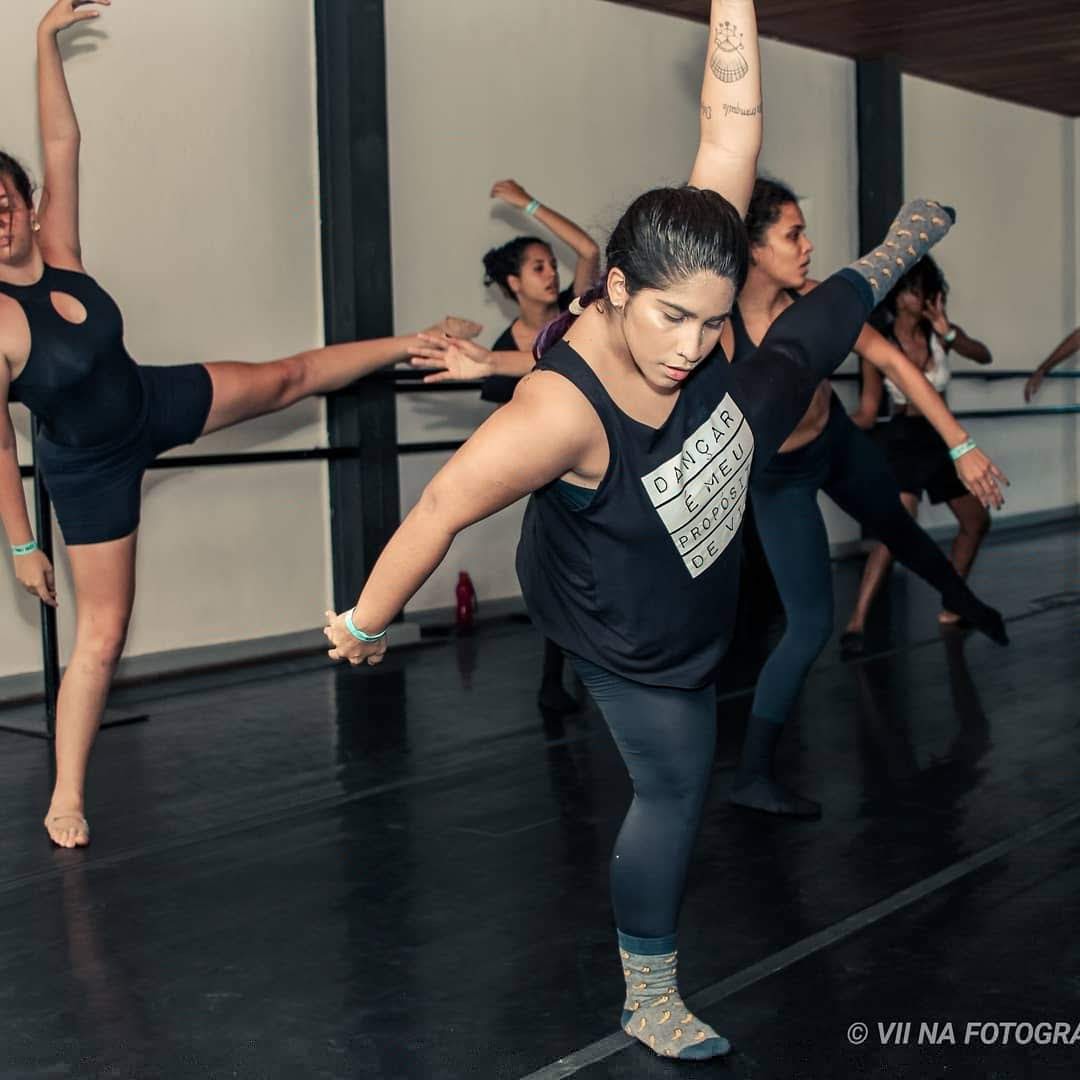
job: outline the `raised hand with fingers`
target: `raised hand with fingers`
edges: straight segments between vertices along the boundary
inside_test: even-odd
[[[491,198],[498,199],[518,209],[523,209],[531,203],[532,197],[522,186],[512,179],[496,181],[491,190]]]
[[[100,9],[111,5],[111,0],[57,0],[42,18],[39,28],[44,33],[56,34],[77,23],[95,19],[102,14]]]

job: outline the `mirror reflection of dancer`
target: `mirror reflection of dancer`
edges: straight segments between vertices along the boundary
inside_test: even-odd
[[[45,166],[44,186],[36,209],[28,174],[14,158],[0,153],[0,516],[12,549],[16,579],[43,603],[56,606],[53,568],[33,538],[7,402],[23,402],[41,423],[37,466],[44,476],[70,556],[75,593],[76,643],[59,692],[56,737],[56,783],[45,823],[51,841],[65,848],[89,844],[89,827],[83,812],[86,765],[126,635],[134,597],[136,537],[139,520],[141,479],[146,466],[161,452],[248,418],[282,409],[306,397],[338,389],[373,371],[409,357],[417,344],[417,335],[315,349],[270,363],[198,363],[169,367],[141,367],[132,360],[124,348],[122,315],[113,300],[84,270],[79,230],[78,168],[80,132],[66,82],[56,36],[69,26],[98,17],[109,0],[94,4],[60,0],[45,14],[38,31],[39,116]],[[451,318],[438,328],[460,334],[478,334],[480,326]]]
[[[380,663],[386,649],[385,628],[445,556],[458,531],[531,493],[516,564],[530,614],[543,633],[565,648],[609,726],[633,780],[634,798],[615,845],[610,877],[626,996],[621,1026],[660,1056],[699,1059],[725,1054],[729,1042],[686,1009],[677,986],[676,925],[689,858],[714,761],[716,727],[715,673],[729,644],[739,578],[739,531],[750,473],[768,462],[804,414],[821,379],[842,362],[889,280],[947,232],[951,215],[936,204],[920,201],[904,206],[884,244],[826,281],[772,324],[753,363],[730,366],[716,347],[747,269],[747,243],[742,217],[749,203],[761,141],[761,91],[755,15],[752,0],[712,0],[710,40],[716,42],[704,76],[700,145],[688,188],[652,190],[636,199],[619,221],[608,244],[606,276],[538,339],[538,369],[521,382],[511,403],[494,413],[440,471],[384,550],[352,611],[326,614],[330,657],[356,665]]]
[[[484,254],[485,285],[495,285],[518,306],[518,315],[488,350],[474,342],[437,335],[422,336],[423,346],[413,358],[414,366],[426,368],[437,366],[443,370],[425,377],[425,382],[483,379],[481,398],[501,405],[510,401],[520,378],[536,365],[532,350],[540,329],[567,310],[573,298],[583,294],[595,283],[599,265],[599,248],[589,235],[571,220],[535,199],[513,179],[496,182],[490,194],[542,224],[577,255],[572,283],[561,291],[558,262],[550,243],[533,235],[520,236]],[[580,706],[563,686],[564,655],[560,647],[545,639],[541,685],[537,694],[540,709],[557,713],[575,712]]]
[[[1024,397],[1026,402],[1030,403],[1038,392],[1046,375],[1062,363],[1080,350],[1080,328],[1077,328],[1063,340],[1044,362],[1038,366],[1026,382],[1024,390]]]
[[[977,601],[937,545],[908,514],[883,452],[851,421],[828,381],[821,382],[805,415],[772,461],[758,471],[750,488],[753,517],[787,617],[784,633],[760,673],[730,801],[743,808],[802,818],[819,818],[821,806],[775,782],[773,771],[774,752],[809,670],[832,635],[834,623],[832,567],[827,533],[817,497],[823,491],[941,594],[946,604],[961,609],[985,632],[998,641],[1006,640],[1001,615]],[[751,255],[749,273],[725,333],[725,348],[735,364],[755,362],[757,346],[775,319],[817,287],[808,277],[813,249],[796,195],[777,180],[757,180],[746,219]],[[968,435],[922,372],[897,347],[868,325],[860,333],[854,350],[919,405],[947,447],[969,445]],[[962,489],[973,492],[985,504],[1000,506],[1002,473],[974,444],[955,462]]]
[[[986,502],[965,483],[962,455],[966,446],[975,446],[970,439],[957,448],[932,421],[923,401],[911,392],[864,363],[862,397],[856,422],[870,427],[880,408],[883,384],[893,406],[893,418],[879,429],[882,445],[906,510],[914,520],[924,491],[932,504],[947,503],[959,526],[951,551],[951,563],[961,578],[967,578],[991,522]],[[907,271],[884,305],[893,318],[886,332],[939,395],[943,394],[951,378],[948,355],[951,349],[981,365],[991,364],[992,358],[986,346],[949,321],[945,308],[948,286],[936,262],[928,256]],[[864,650],[864,628],[870,609],[887,576],[894,553],[882,542],[868,556],[856,603],[840,643],[846,656],[860,655]],[[943,594],[943,609],[937,618],[942,625],[979,622],[949,596]]]

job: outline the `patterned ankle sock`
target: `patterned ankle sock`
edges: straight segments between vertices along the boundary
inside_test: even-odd
[[[956,219],[955,211],[930,200],[916,199],[905,204],[894,221],[884,242],[849,266],[869,284],[873,292],[875,304],[880,302],[907,271],[947,234]]]
[[[730,1043],[691,1013],[682,1000],[677,988],[677,955],[674,936],[659,938],[636,938],[619,932],[619,948],[627,990],[622,1022],[625,1031],[661,1056],[694,1060],[702,1060],[725,1055],[730,1051]]]

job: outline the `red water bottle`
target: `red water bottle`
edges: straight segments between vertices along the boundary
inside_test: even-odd
[[[470,632],[473,627],[474,618],[477,608],[477,599],[473,584],[467,572],[461,570],[455,591],[456,599],[456,626],[459,632]]]

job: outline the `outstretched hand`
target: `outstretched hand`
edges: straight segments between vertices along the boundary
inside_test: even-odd
[[[473,342],[454,337],[420,334],[420,347],[415,350],[410,362],[413,367],[427,369],[436,368],[441,369],[423,378],[425,383],[481,380],[493,374],[491,351]]]
[[[491,192],[491,197],[499,199],[518,209],[523,209],[528,206],[532,198],[528,192],[515,181],[511,179],[497,181],[493,186]]]
[[[1042,370],[1037,370],[1027,379],[1024,389],[1024,396],[1025,402],[1030,403],[1038,392],[1046,375]]]
[[[1009,482],[1006,476],[982,451],[975,449],[961,456],[956,463],[957,472],[961,480],[970,493],[976,496],[985,507],[999,509],[1004,505],[1004,497],[998,482],[1008,486]]]
[[[77,23],[95,19],[101,15],[100,7],[111,6],[111,0],[57,0],[42,18],[39,28],[42,32],[55,34]]]
[[[421,333],[431,335],[445,335],[456,338],[471,340],[477,337],[483,331],[483,325],[475,321],[460,317],[448,315],[437,323]]]
[[[27,554],[14,557],[15,573],[17,579],[27,592],[45,604],[53,608],[57,607],[54,570],[49,558],[39,550]]]

